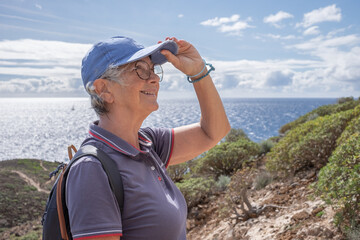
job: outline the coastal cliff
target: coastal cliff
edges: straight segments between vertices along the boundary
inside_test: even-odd
[[[337,104],[322,106],[283,126],[279,131],[279,135],[259,143],[252,142],[240,129],[233,129],[226,139],[208,152],[184,164],[169,167],[168,172],[186,198],[188,205],[187,236],[189,240],[218,239],[349,239],[360,239],[359,203],[360,199],[360,157],[360,111],[359,100],[345,98],[339,100]],[[55,169],[58,163],[31,159],[17,159],[0,162],[0,239],[41,239],[41,218],[49,192],[55,180],[49,178],[49,173]]]

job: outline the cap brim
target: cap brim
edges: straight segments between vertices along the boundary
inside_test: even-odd
[[[172,54],[176,55],[178,51],[178,47],[176,43],[171,40],[167,40],[169,41],[162,42],[162,43],[147,47],[140,50],[131,56],[127,61],[127,63],[133,62],[141,59],[145,57],[150,56],[151,60],[154,64],[163,64],[167,62],[167,60],[164,55],[160,54],[161,50],[169,50]]]

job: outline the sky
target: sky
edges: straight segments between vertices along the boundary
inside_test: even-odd
[[[126,36],[131,37],[144,46],[150,46],[167,37],[174,37],[187,40],[195,46],[206,61],[215,67],[215,71],[210,73],[221,97],[254,98],[335,98],[349,96],[360,97],[360,0],[318,0],[255,0],[251,1],[239,0],[184,0],[180,1],[162,0],[144,0],[128,1],[116,0],[0,0],[0,97],[82,97],[87,96],[83,88],[80,71],[82,58],[95,42],[114,36]],[[168,63],[164,64],[164,79],[160,86],[160,98],[185,98],[194,96],[194,91],[184,75]]]

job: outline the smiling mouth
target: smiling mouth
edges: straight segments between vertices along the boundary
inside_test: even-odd
[[[140,90],[141,93],[149,96],[155,96],[157,95],[153,92],[141,91]]]

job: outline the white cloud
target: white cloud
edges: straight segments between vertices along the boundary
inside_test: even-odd
[[[335,36],[330,34],[326,36],[319,36],[301,43],[295,44],[287,47],[287,51],[295,50],[304,55],[304,59],[271,59],[260,61],[241,60],[233,61],[223,61],[212,59],[205,59],[215,66],[216,70],[211,73],[216,86],[222,94],[228,93],[224,96],[251,97],[257,96],[278,97],[301,97],[305,96],[328,97],[340,97],[334,94],[350,95],[360,90],[360,37],[356,35]],[[86,44],[77,44],[61,42],[24,39],[24,40],[0,41],[0,96],[24,96],[31,95],[64,96],[68,95],[77,96],[84,94],[80,73],[80,66],[82,58],[91,45]],[[165,75],[164,80],[161,84],[161,96],[176,92],[178,96],[187,94],[192,91],[192,85],[187,83],[185,76],[168,63],[163,66]],[[280,39],[284,37],[274,35],[274,38]],[[313,60],[305,59],[312,55]]]
[[[220,17],[222,18],[216,17],[212,19],[209,19],[200,23],[201,25],[208,26],[220,26],[224,24],[236,22],[240,19],[240,15],[235,14],[230,17]]]
[[[273,15],[270,15],[266,17],[263,19],[264,23],[268,23],[278,28],[280,28],[281,27],[280,22],[284,20],[285,19],[291,18],[295,17],[291,14],[283,11],[279,11],[279,12]]]
[[[250,18],[245,19],[247,20],[240,21],[240,15],[235,14],[230,17],[220,17],[222,18],[216,17],[212,19],[209,19],[200,23],[201,25],[206,26],[217,27],[217,28],[220,32],[227,33],[234,35],[241,35],[243,30],[247,29],[248,28],[254,28],[247,22],[251,22],[253,20]]]
[[[360,38],[358,35],[352,34],[350,35],[343,36],[337,37],[328,37],[320,36],[303,43],[295,44],[295,45],[289,47],[294,47],[297,49],[302,50],[317,51],[321,50],[322,51],[326,49],[332,48],[336,48],[344,46],[347,47],[355,46],[360,43]]]
[[[272,87],[281,87],[291,85],[293,80],[294,73],[290,71],[287,71],[282,70],[278,71],[274,71],[267,74],[265,81],[265,85]]]
[[[185,16],[183,14],[179,14],[178,17],[179,18],[183,18]]]
[[[35,7],[41,10],[42,10],[42,6],[39,4],[35,4]]]
[[[356,35],[335,36],[332,34],[325,36],[320,36],[286,47],[287,51],[297,51],[304,56],[304,60],[298,59],[270,59],[262,61],[254,61],[246,60],[230,61],[206,60],[212,63],[216,69],[211,75],[216,85],[222,96],[241,97],[251,97],[255,96],[270,97],[338,97],[351,95],[358,96],[360,88],[360,37]],[[180,74],[169,65],[169,69],[165,69],[166,75],[165,79],[180,91],[186,91],[190,89],[186,82],[184,76]],[[176,88],[162,86],[162,90],[165,91]],[[275,38],[279,39],[282,37],[274,35]],[[308,60],[309,57],[314,60]]]
[[[305,35],[318,35],[320,33],[319,28],[318,26],[313,26],[307,29],[302,33]]]
[[[55,41],[45,41],[26,39],[10,41],[8,40],[0,42],[0,76],[2,76],[0,82],[0,92],[35,93],[63,92],[64,93],[75,92],[79,90],[82,84],[80,73],[81,59],[90,48],[90,44],[80,44]]]
[[[310,12],[304,14],[303,21],[300,23],[296,25],[298,26],[302,26],[306,28],[318,23],[331,21],[332,22],[340,22],[342,17],[340,8],[337,8],[335,4],[322,8],[316,9]]]
[[[296,36],[292,35],[288,35],[284,36],[276,34],[268,34],[264,36],[274,39],[285,40],[291,40],[296,39]]]

